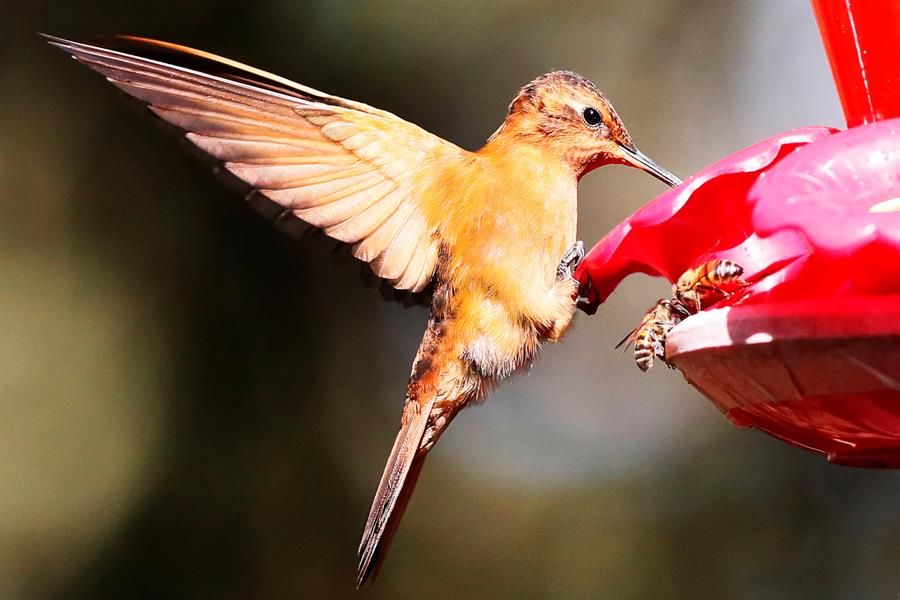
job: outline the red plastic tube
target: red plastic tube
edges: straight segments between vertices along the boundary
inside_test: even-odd
[[[813,8],[841,101],[848,127],[900,116],[900,2],[893,0],[812,0]]]

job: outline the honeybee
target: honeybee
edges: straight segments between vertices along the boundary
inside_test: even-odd
[[[655,358],[658,357],[665,362],[665,348],[667,335],[671,329],[685,318],[691,314],[686,307],[677,300],[660,299],[647,313],[639,325],[617,344],[616,348],[634,344],[634,359],[638,367],[645,372],[653,366]]]
[[[671,329],[684,319],[730,296],[735,292],[750,284],[742,278],[744,268],[731,260],[715,259],[687,271],[681,276],[673,287],[673,299],[660,299],[646,314],[640,324],[625,337],[615,348],[634,343],[634,358],[638,367],[645,372],[653,366],[655,358],[659,358],[665,362],[666,339]]]
[[[673,287],[673,295],[683,306],[688,308],[694,314],[707,307],[728,297],[735,292],[749,285],[742,277],[744,270],[741,266],[731,260],[715,259],[687,271],[681,276]]]

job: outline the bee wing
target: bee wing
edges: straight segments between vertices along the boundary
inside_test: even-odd
[[[656,319],[657,310],[666,300],[659,300],[652,308],[648,310],[638,325],[615,346],[615,349],[618,349],[624,345],[623,350],[627,350],[632,343],[636,340],[638,332],[639,332],[652,320]]]
[[[330,95],[222,57],[170,43],[131,37],[117,37],[101,47],[48,36],[49,42],[107,78],[113,85],[145,103],[154,114],[185,131],[186,139],[223,163],[223,167],[280,207],[278,217],[294,215],[336,239],[353,245],[353,254],[397,288],[417,292],[428,286],[435,268],[440,243],[436,223],[429,223],[422,206],[423,189],[434,181],[430,162],[461,159],[469,153],[387,112]]]
[[[646,321],[646,317],[645,320],[640,325],[629,332],[623,339],[619,341],[615,347],[615,349],[621,348],[626,352],[631,345],[635,341],[637,333],[641,328]]]

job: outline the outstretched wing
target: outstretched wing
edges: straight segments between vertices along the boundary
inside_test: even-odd
[[[423,291],[434,274],[440,240],[435,223],[429,223],[422,208],[423,192],[434,181],[435,166],[463,158],[467,152],[387,112],[318,91],[225,58],[170,43],[134,37],[115,37],[100,47],[48,36],[49,42],[101,74],[120,89],[146,103],[156,115],[186,131],[185,138],[223,163],[223,167],[279,206],[336,239],[353,245],[353,254],[400,290]]]

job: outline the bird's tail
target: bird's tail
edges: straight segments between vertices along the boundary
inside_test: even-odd
[[[357,580],[358,587],[375,576],[396,531],[409,501],[428,451],[419,449],[433,404],[433,400],[422,405],[413,400],[406,404],[403,422],[386,465],[368,517],[359,549],[359,558]]]

